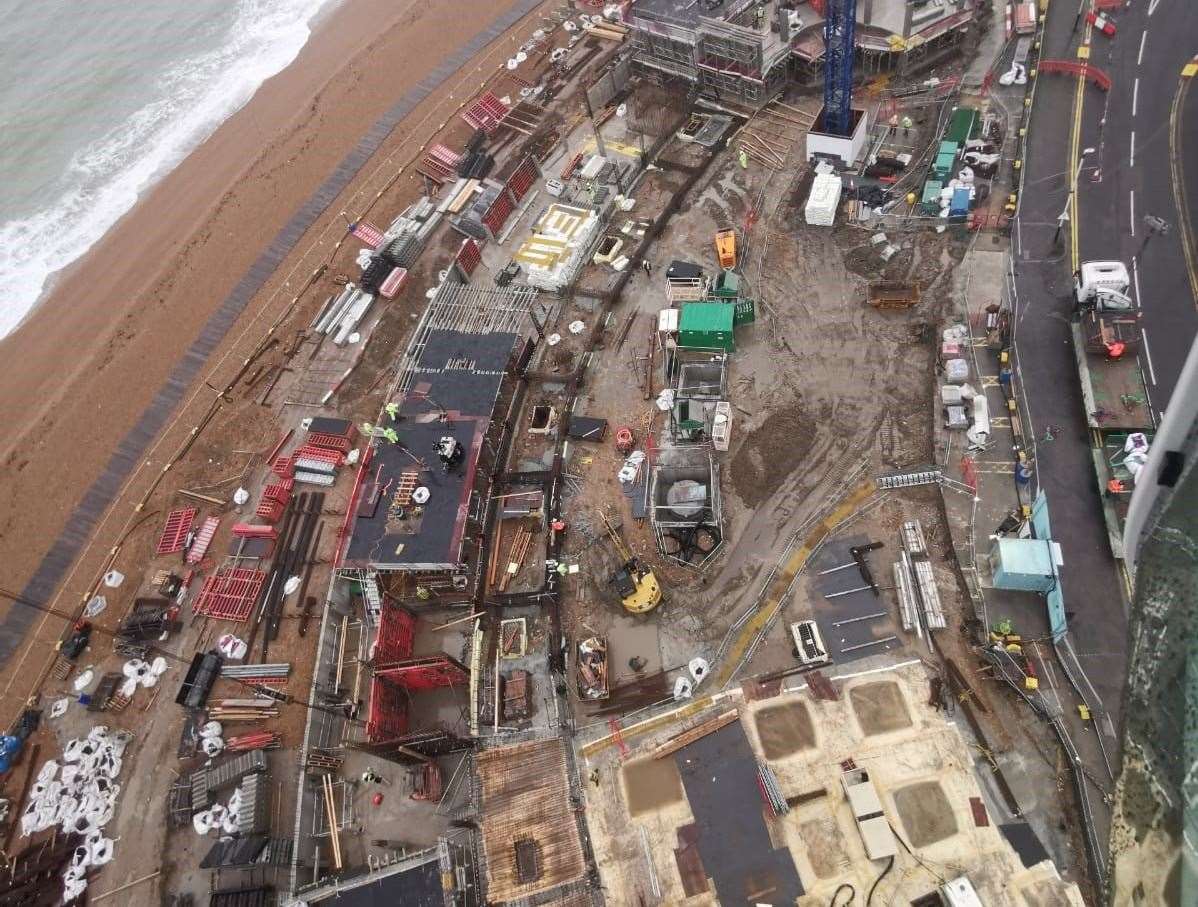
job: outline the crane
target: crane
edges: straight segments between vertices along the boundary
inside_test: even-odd
[[[635,614],[646,614],[653,610],[662,601],[662,593],[660,585],[653,571],[631,553],[618,531],[604,512],[600,515],[615,550],[621,561],[621,567],[611,578],[611,584],[615,586],[624,607],[629,612]]]
[[[827,0],[825,11],[824,34],[826,48],[824,82],[824,132],[846,137],[851,134],[853,125],[851,108],[856,14],[856,0]]]

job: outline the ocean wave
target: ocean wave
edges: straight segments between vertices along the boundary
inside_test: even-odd
[[[56,189],[62,189],[48,205],[32,215],[0,223],[0,337],[12,331],[48,289],[55,274],[79,258],[134,206],[139,196],[173,168],[225,120],[247,103],[262,83],[292,63],[308,39],[313,16],[337,0],[238,0],[236,20],[219,47],[177,62],[155,83],[158,96],[146,102],[134,115],[74,154]]]

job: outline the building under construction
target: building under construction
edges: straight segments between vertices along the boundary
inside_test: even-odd
[[[684,78],[694,85],[701,98],[735,108],[758,109],[770,100],[793,78],[810,79],[816,70],[823,70],[825,0],[798,2],[775,0],[635,0],[625,9],[625,23],[632,29],[633,61],[638,71],[651,78]],[[857,0],[855,48],[866,70],[887,70],[926,60],[930,53],[958,42],[976,18],[972,0]]]

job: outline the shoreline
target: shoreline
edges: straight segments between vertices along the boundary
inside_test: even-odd
[[[96,497],[96,485],[105,477],[118,484],[106,500],[91,500],[93,528],[124,485],[159,432],[141,425],[157,393],[171,381],[172,371],[260,253],[379,120],[403,95],[431,82],[408,114],[445,101],[441,83],[459,74],[458,66],[445,71],[445,61],[507,12],[528,3],[494,4],[469,0],[453,8],[481,25],[464,35],[445,28],[445,16],[412,2],[380,23],[378,11],[391,8],[381,0],[356,0],[333,9],[291,66],[263,84],[258,93],[144,197],[98,244],[61,276],[49,297],[0,346],[0,412],[7,427],[3,481],[9,493],[0,507],[0,558],[5,586],[23,588],[52,541],[75,535],[74,551],[59,569],[63,576],[92,532],[78,524],[80,503]],[[401,123],[377,139],[377,152],[412,141]],[[74,591],[62,583],[34,591],[43,603]],[[121,451],[121,443],[148,431],[141,450]],[[5,621],[4,644],[10,648],[19,629],[11,624],[31,621]],[[245,315],[256,311],[266,293],[258,293],[244,303]],[[276,287],[280,276],[272,269],[261,283]],[[321,208],[316,221],[338,214]],[[179,386],[175,406],[189,389]],[[247,163],[245,148],[257,152]]]

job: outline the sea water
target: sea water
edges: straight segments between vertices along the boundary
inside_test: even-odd
[[[305,45],[316,17],[339,0],[0,0],[0,337],[12,331],[51,285],[55,274],[85,253],[148,189],[251,98],[261,83],[287,66]]]

